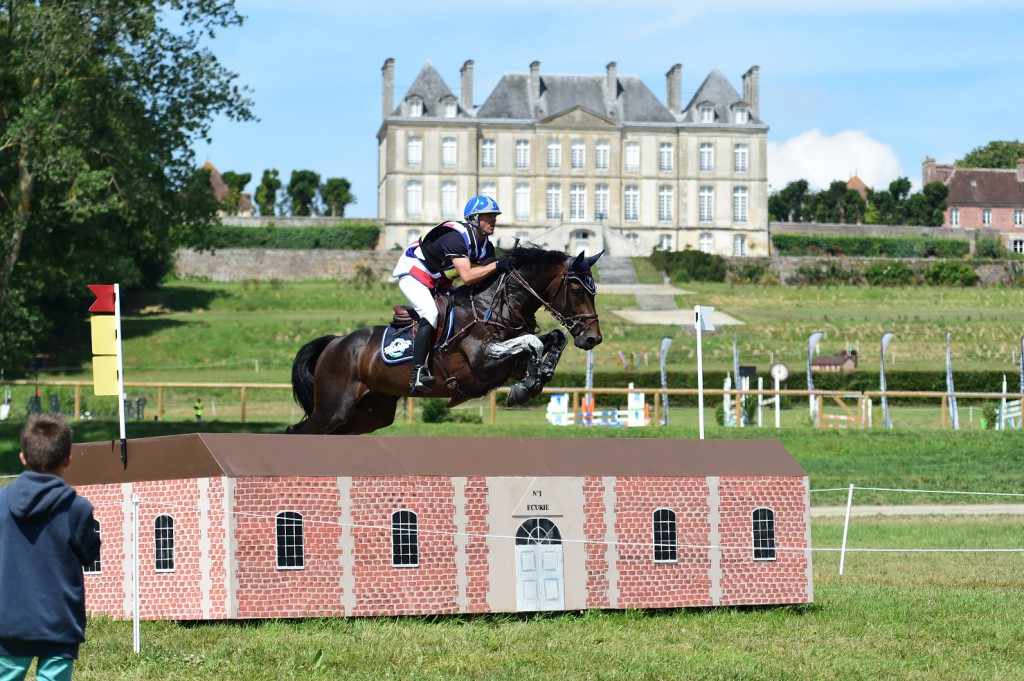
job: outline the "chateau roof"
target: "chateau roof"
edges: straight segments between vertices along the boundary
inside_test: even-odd
[[[446,99],[455,99],[454,95],[441,76],[431,62],[427,62],[422,69],[407,92],[405,99],[394,111],[394,115],[400,115],[404,111],[405,101],[411,96],[419,96],[423,101],[423,117],[441,117],[440,102]]]
[[[1008,204],[1019,205],[1024,204],[1024,182],[1019,181],[1017,169],[968,169],[955,167],[946,182],[950,192],[945,202],[949,205],[977,204],[986,206]]]
[[[717,67],[711,71],[697,91],[684,111],[683,121],[693,123],[700,123],[698,109],[703,104],[710,104],[715,108],[716,122],[731,122],[733,118],[731,110],[734,105],[746,103]],[[750,110],[750,122],[759,124],[763,122]]]

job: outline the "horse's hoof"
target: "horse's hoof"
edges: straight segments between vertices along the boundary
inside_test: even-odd
[[[521,384],[516,384],[510,388],[507,400],[507,407],[517,406],[524,403],[531,398],[530,390]]]

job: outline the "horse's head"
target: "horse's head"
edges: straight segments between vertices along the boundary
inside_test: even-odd
[[[564,272],[549,303],[555,309],[566,319],[565,324],[573,338],[575,344],[579,349],[590,350],[603,341],[595,305],[596,286],[591,269],[604,251],[587,258],[582,250],[577,256],[566,260]]]

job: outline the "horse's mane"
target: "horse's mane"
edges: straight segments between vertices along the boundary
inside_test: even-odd
[[[564,252],[553,250],[547,250],[537,246],[520,246],[514,250],[514,264],[518,267],[528,266],[537,267],[552,267],[564,263],[568,256]],[[511,254],[512,250],[507,252]]]

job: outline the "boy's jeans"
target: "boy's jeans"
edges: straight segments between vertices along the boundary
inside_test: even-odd
[[[55,657],[39,658],[36,674],[37,681],[71,681],[74,660]],[[0,681],[20,681],[24,680],[34,658],[28,657],[0,656]]]

